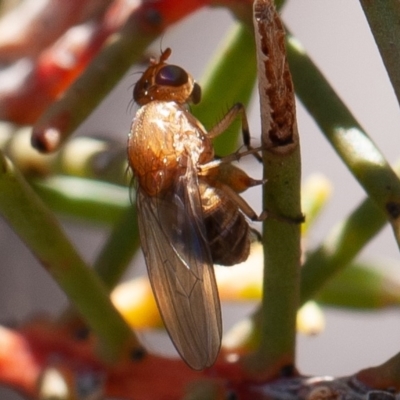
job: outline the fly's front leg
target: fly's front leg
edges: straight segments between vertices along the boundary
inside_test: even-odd
[[[208,133],[208,137],[212,139],[218,136],[224,132],[232,123],[239,114],[241,118],[242,135],[244,144],[249,151],[254,149],[250,143],[251,139],[250,135],[248,122],[247,120],[246,111],[242,103],[236,103],[225,115]],[[262,158],[257,152],[252,153],[257,160],[261,162]]]

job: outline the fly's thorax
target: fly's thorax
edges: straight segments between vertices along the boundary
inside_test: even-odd
[[[204,222],[206,229],[207,237],[214,263],[227,266],[234,265],[244,261],[249,257],[251,237],[250,234],[250,228],[244,216],[240,211],[238,207],[223,190],[209,185],[207,182],[202,180],[199,185],[203,211]]]
[[[155,195],[169,188],[177,177],[183,174],[188,164],[188,158],[190,158],[190,164],[196,167],[200,163],[206,162],[213,158],[212,146],[201,123],[188,112],[185,107],[173,102],[153,101],[140,108],[133,121],[128,141],[128,160],[134,174],[138,181],[140,187],[150,195]]]

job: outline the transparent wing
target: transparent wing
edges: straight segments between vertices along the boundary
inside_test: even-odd
[[[202,215],[201,200],[198,188],[196,171],[188,158],[188,167],[185,174],[179,177],[172,189],[162,196],[149,196],[139,189],[137,199],[139,226],[142,246],[153,291],[166,328],[178,352],[190,367],[199,370],[212,365],[217,357],[220,347],[222,332],[222,327],[220,307],[212,260],[206,236]]]

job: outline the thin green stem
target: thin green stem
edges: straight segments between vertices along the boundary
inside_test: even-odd
[[[17,129],[5,125],[0,125],[0,147],[24,176],[35,176],[64,175],[80,177],[109,182],[119,185],[127,185],[128,181],[126,171],[127,167],[126,156],[126,144],[109,139],[105,140],[82,136],[73,138],[56,153],[45,155],[38,153],[36,149],[32,148],[30,139],[32,130],[28,127]],[[56,190],[60,186],[56,184]]]
[[[307,56],[301,46],[295,38],[288,36],[287,44],[288,56],[296,89],[296,93],[343,161],[370,197],[386,214],[392,226],[397,242],[400,247],[400,181],[384,157],[328,83],[322,74]]]
[[[282,161],[282,158],[265,156],[266,167],[264,177],[267,181],[264,191],[264,209],[269,210],[272,215],[264,222],[263,231],[264,259],[264,267],[263,294],[261,306],[262,322],[260,329],[260,341],[258,349],[258,355],[263,364],[271,366],[276,362],[294,363],[295,335],[295,317],[298,304],[299,285],[300,249],[300,224],[286,220],[275,219],[274,215],[292,217],[300,216],[300,153],[296,151]]]
[[[387,221],[384,215],[372,200],[366,199],[348,218],[336,225],[332,231],[320,246],[316,250],[309,254],[301,271],[301,304],[314,297],[318,290],[335,274],[345,267],[384,225]]]
[[[307,255],[307,258],[301,272],[301,304],[314,297],[316,294],[330,278],[346,267],[355,257],[359,252],[383,227],[387,221],[385,215],[372,199],[367,198],[353,211],[351,215],[334,227],[331,232],[320,246],[315,250]],[[395,171],[400,177],[400,162],[395,163]]]
[[[80,257],[64,233],[58,222],[14,167],[9,160],[1,155],[0,162],[0,211],[45,268],[53,277],[70,299],[100,339],[102,345],[100,349],[103,356],[109,359],[115,359],[122,356],[130,349],[140,347],[139,343],[134,334],[110,301],[106,288]]]
[[[129,264],[133,256],[139,248],[140,244],[137,215],[136,209],[135,205],[131,205],[126,210],[114,228],[107,241],[100,251],[94,264],[94,268],[99,277],[110,290],[118,283]]]
[[[400,4],[398,0],[373,0],[375,1],[359,0],[363,9],[378,48],[390,79],[398,101],[400,105],[400,72],[399,68],[400,62],[400,44],[399,40],[400,34]]]
[[[366,264],[357,262],[348,264],[346,268],[334,276],[327,283],[318,293],[315,299],[318,302],[330,306],[358,310],[367,310],[371,311],[380,310],[386,307],[400,306],[400,282],[390,269],[376,265]]]
[[[88,179],[63,176],[55,176],[42,180],[35,180],[32,182],[35,190],[41,198],[53,211],[76,218],[97,223],[112,224],[122,216],[129,206],[128,190],[124,187]]]
[[[295,325],[299,294],[300,246],[300,224],[298,220],[301,215],[300,186],[301,170],[299,140],[296,122],[293,87],[286,59],[283,26],[270,0],[255,1],[254,10],[254,19],[256,42],[263,145],[264,179],[268,182],[264,185],[263,196],[263,204],[269,215],[263,225],[264,266],[263,289],[261,308],[255,319],[257,323],[255,332],[258,342],[255,353],[249,357],[249,368],[259,374],[269,375],[279,373],[281,368],[295,365]]]

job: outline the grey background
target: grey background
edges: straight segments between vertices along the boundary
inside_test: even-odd
[[[347,0],[291,0],[283,12],[283,18],[288,27],[298,38],[359,121],[392,163],[398,155],[400,117],[397,103],[359,3]],[[343,375],[352,373],[363,367],[379,364],[399,350],[400,315],[396,309],[375,313],[346,312],[327,309],[326,314],[326,330],[316,338],[299,335],[298,345],[299,367],[305,374]],[[0,281],[0,321],[4,323],[24,321],[36,313],[55,313],[65,305],[65,298],[59,290],[4,221],[0,218],[0,246],[2,277]],[[298,115],[303,161],[303,179],[315,172],[321,172],[335,185],[332,199],[309,237],[309,246],[316,246],[332,227],[357,205],[364,196],[363,191],[338,159],[302,106],[298,103]],[[221,40],[234,22],[226,10],[208,9],[197,13],[174,27],[163,36],[162,47],[173,47],[171,62],[183,66],[200,82],[206,63],[214,53]],[[79,129],[79,134],[112,134],[125,142],[132,117],[128,107],[131,96],[132,84],[138,78],[130,72],[112,94]],[[87,261],[92,261],[107,235],[107,230],[73,224],[64,221],[66,230]],[[388,227],[363,251],[362,257],[370,261],[398,263],[398,249]],[[251,132],[256,138],[260,130],[257,99],[255,95],[249,110]],[[247,197],[256,210],[260,209],[260,193],[253,190]],[[155,54],[159,53],[160,42],[156,41],[153,47]],[[14,395],[4,393],[0,398],[11,399]],[[230,105],[221,104],[221,114]],[[136,263],[142,268],[142,258],[138,257]],[[257,169],[253,175],[262,173]]]

